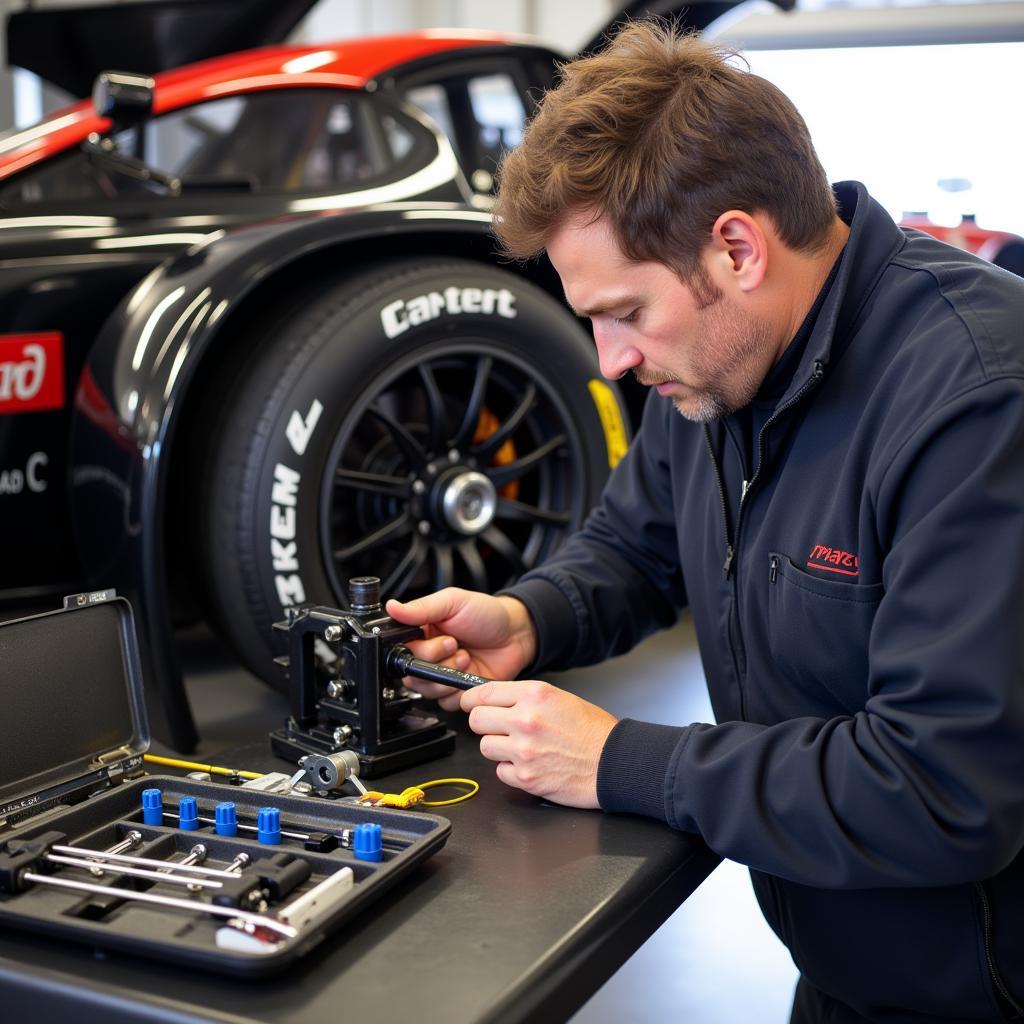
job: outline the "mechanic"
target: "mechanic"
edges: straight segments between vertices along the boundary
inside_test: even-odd
[[[702,837],[716,853],[749,866],[761,908],[800,968],[793,1021],[1019,1020],[1024,999],[1024,393],[1024,281],[918,232],[901,230],[858,182],[829,186],[802,119],[786,96],[712,46],[656,22],[635,22],[603,52],[571,63],[502,167],[497,229],[507,254],[526,259],[546,250],[574,310],[591,319],[603,375],[616,380],[629,371],[651,388],[639,433],[583,528],[553,557],[498,597],[451,589],[387,609],[398,620],[427,627],[418,653],[499,680],[460,695],[435,684],[409,682],[450,709],[460,704],[503,782],[562,804],[647,815]],[[669,726],[621,719],[533,677],[623,653],[652,631],[674,623],[685,605],[692,611],[717,723]]]

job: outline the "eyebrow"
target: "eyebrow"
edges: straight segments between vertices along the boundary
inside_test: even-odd
[[[590,318],[607,312],[607,310],[624,306],[633,306],[641,304],[639,297],[627,293],[620,296],[613,296],[600,300],[598,305],[588,308],[577,309],[567,298],[566,301],[570,308],[577,317]]]

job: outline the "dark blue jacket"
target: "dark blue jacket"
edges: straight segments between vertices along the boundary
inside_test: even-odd
[[[691,607],[717,723],[663,726],[624,720],[615,727],[602,754],[597,787],[604,809],[648,814],[701,837],[719,854],[750,866],[760,906],[810,983],[866,1016],[882,1021],[1010,1019],[1024,1004],[1024,458],[1024,281],[918,232],[901,230],[860,184],[836,186],[850,238],[792,382],[759,437],[759,466],[745,466],[732,420],[701,426],[681,418],[669,400],[651,396],[638,437],[585,526],[555,557],[510,590],[528,605],[540,633],[536,671],[589,663],[623,652]]]

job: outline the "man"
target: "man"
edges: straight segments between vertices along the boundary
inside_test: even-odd
[[[508,254],[525,259],[546,249],[575,311],[591,319],[603,374],[616,379],[630,370],[652,389],[637,438],[584,527],[550,560],[497,598],[450,589],[388,610],[397,619],[427,627],[420,654],[500,680],[461,695],[429,683],[416,685],[449,709],[461,704],[502,782],[564,804],[645,814],[700,835],[719,854],[750,866],[760,906],[801,969],[794,1021],[984,1021],[1024,1016],[1024,353],[1024,282],[919,233],[901,231],[858,183],[829,187],[800,116],[780,92],[700,42],[657,24],[635,23],[604,52],[569,65],[501,172],[498,232]],[[622,720],[536,679],[508,681],[624,652],[653,629],[670,625],[685,605],[692,610],[717,722],[673,727]]]

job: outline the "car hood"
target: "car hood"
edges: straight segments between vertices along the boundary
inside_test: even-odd
[[[145,0],[141,2],[24,10],[7,17],[7,64],[25,68],[79,98],[88,96],[99,71],[113,69],[151,74],[211,57],[283,41],[317,0]]]

